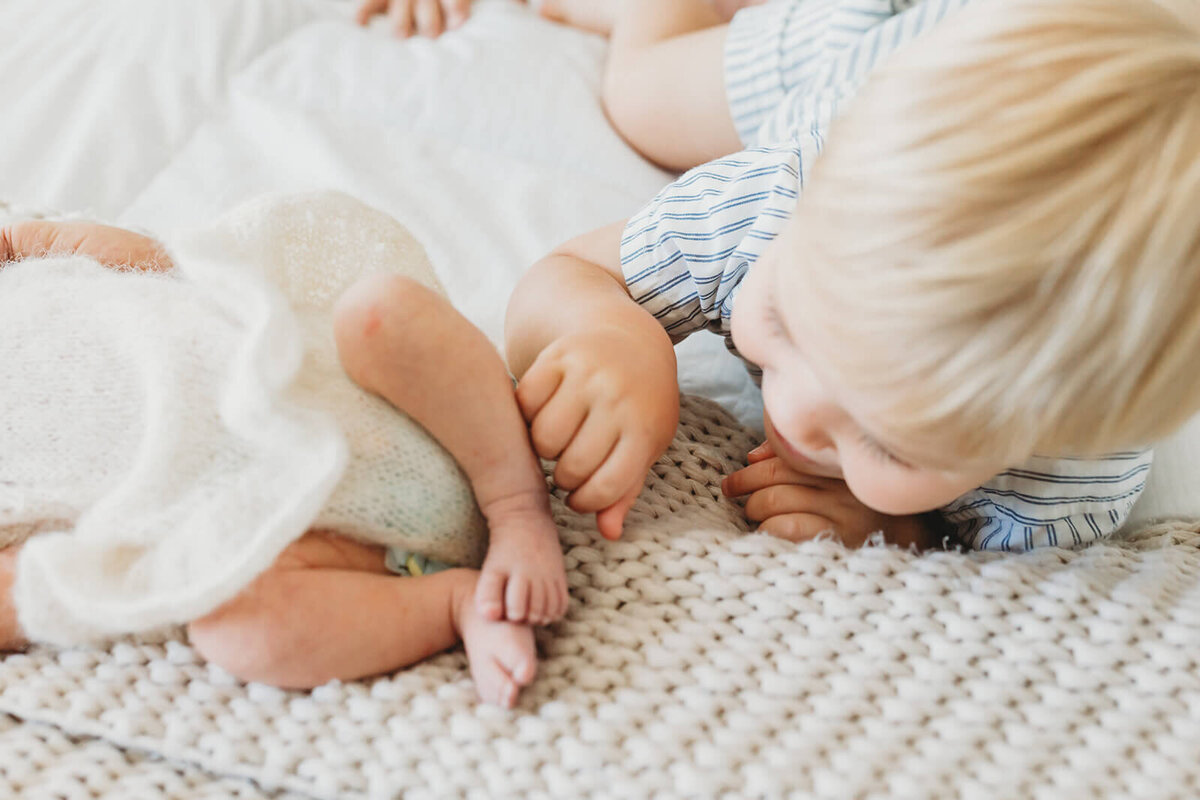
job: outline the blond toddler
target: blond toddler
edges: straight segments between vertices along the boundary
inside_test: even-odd
[[[766,531],[796,540],[831,531],[850,545],[878,530],[900,543],[959,542],[975,548],[1008,550],[1085,544],[1117,531],[1143,488],[1154,443],[1199,410],[1200,293],[1200,7],[1189,0],[1064,0],[853,2],[779,0],[740,12],[732,25],[666,37],[645,52],[699,57],[695,81],[676,76],[674,106],[649,89],[629,118],[656,130],[657,144],[616,120],[629,139],[662,164],[684,166],[747,141],[757,145],[687,172],[633,218],[567,242],[528,272],[510,302],[507,330],[509,363],[520,379],[518,397],[540,455],[558,460],[555,476],[577,510],[596,512],[602,532],[615,538],[648,470],[670,439],[678,412],[673,343],[698,330],[715,331],[761,376],[766,441],[724,487]],[[788,25],[758,43],[780,58],[734,65],[778,100],[740,118],[699,83],[720,71],[720,51],[752,21],[789,20],[810,14],[816,42],[787,78]],[[667,18],[698,3],[616,3],[614,37],[643,12]]]

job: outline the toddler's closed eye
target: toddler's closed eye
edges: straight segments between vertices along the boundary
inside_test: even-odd
[[[864,433],[860,438],[860,444],[875,457],[879,460],[886,463],[894,464],[903,468],[911,469],[912,465],[897,457],[885,448],[869,435]]]

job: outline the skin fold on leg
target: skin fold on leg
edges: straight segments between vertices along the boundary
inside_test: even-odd
[[[536,653],[532,631],[528,626],[484,619],[474,608],[473,597],[478,571],[457,569],[417,578],[395,576],[386,570],[382,548],[357,543],[327,532],[311,532],[286,549],[273,566],[233,600],[188,626],[189,639],[202,656],[243,680],[296,689],[313,688],[334,679],[351,680],[388,673],[413,664],[464,641],[480,698],[509,708],[515,701],[521,687],[531,682],[536,672]]]

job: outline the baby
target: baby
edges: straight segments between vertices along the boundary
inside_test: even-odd
[[[313,529],[295,541],[231,600],[187,623],[189,638],[199,654],[243,679],[297,689],[388,672],[421,660],[463,640],[480,697],[510,707],[537,671],[533,627],[561,618],[567,606],[564,566],[542,470],[531,449],[506,368],[490,342],[438,293],[408,277],[384,273],[363,278],[339,298],[332,314],[337,351],[347,374],[363,389],[382,397],[423,425],[456,458],[485,517],[490,541],[482,569],[445,568],[415,557],[389,569],[384,548],[348,538],[333,530]],[[93,224],[28,221],[0,230],[0,269],[39,269],[38,257],[78,254],[126,271],[171,271],[171,259],[158,243],[129,231]],[[0,550],[0,647],[11,651],[28,643],[12,594],[24,543]],[[132,284],[140,275],[118,276]]]
[[[571,240],[526,273],[509,305],[506,348],[537,453],[556,460],[555,482],[570,491],[569,505],[596,514],[602,533],[617,537],[649,467],[669,442],[678,414],[674,343],[700,329],[720,333],[761,377],[766,440],[723,485],[728,496],[746,497],[746,513],[761,529],[796,541],[832,530],[847,545],[882,530],[890,541],[925,545],[947,539],[980,549],[1080,546],[1118,529],[1142,489],[1151,459],[1148,445],[1179,427],[1200,408],[1200,6],[1191,0],[925,0],[918,3],[785,2],[744,10],[725,28],[704,28],[682,36],[668,22],[704,5],[686,0],[617,4],[609,87],[621,69],[618,35],[663,38],[645,28],[621,32],[623,21],[663,15],[661,30],[676,32],[648,47],[688,76],[662,78],[631,100],[646,139],[627,123],[622,129],[635,144],[660,163],[683,166],[736,146],[736,131],[762,145],[689,171],[633,218]],[[729,82],[729,106],[714,95],[719,44],[726,47],[727,66],[747,82]],[[728,63],[757,48],[761,57]]]

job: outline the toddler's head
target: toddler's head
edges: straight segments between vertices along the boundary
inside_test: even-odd
[[[1031,455],[1092,455],[1148,444],[1174,430],[1200,408],[1200,4],[1193,0],[980,0],[898,54],[876,73],[832,130],[793,219],[742,288],[733,329],[741,352],[764,366],[764,400],[778,448],[843,475],[861,500],[882,510],[904,513],[936,507]]]

